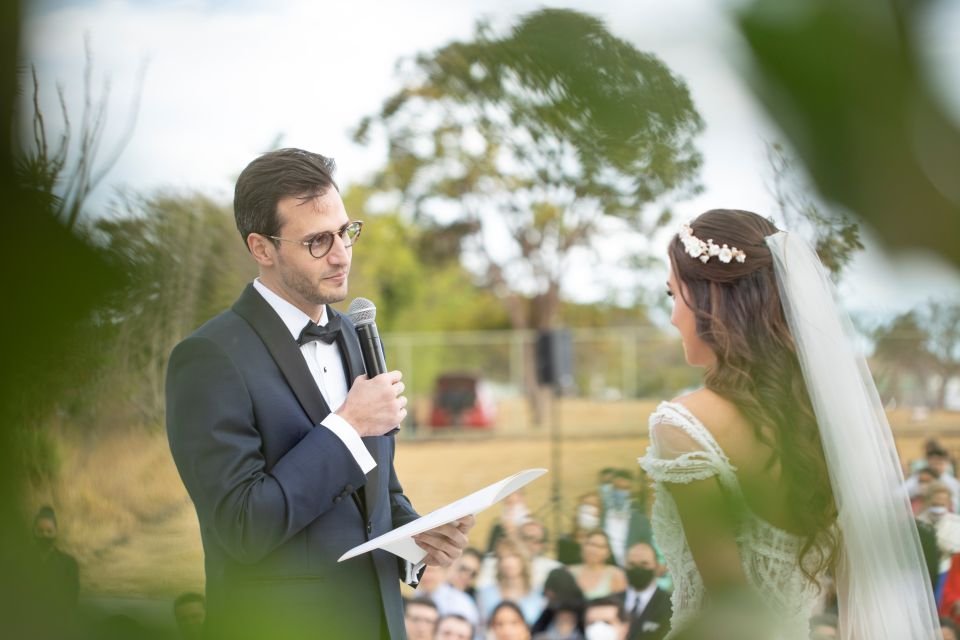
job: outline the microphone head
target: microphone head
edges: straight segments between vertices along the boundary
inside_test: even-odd
[[[376,313],[376,306],[369,300],[362,297],[358,297],[353,300],[349,306],[347,313],[354,325],[361,326],[374,323]]]

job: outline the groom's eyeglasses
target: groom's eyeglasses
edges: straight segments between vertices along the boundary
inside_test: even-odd
[[[359,237],[363,226],[363,221],[356,220],[348,222],[334,232],[328,231],[321,232],[306,241],[288,239],[270,235],[264,236],[275,240],[295,243],[307,246],[311,256],[317,259],[322,258],[332,249],[335,236],[339,236],[343,242],[345,249],[354,245]]]

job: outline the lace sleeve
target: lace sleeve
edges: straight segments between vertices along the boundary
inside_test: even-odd
[[[712,477],[721,473],[723,463],[708,435],[703,433],[704,429],[677,408],[664,404],[650,416],[650,444],[646,453],[638,462],[654,482],[687,483]]]

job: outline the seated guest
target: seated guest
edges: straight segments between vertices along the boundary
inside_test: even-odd
[[[494,608],[489,618],[487,626],[490,640],[531,640],[531,635],[528,624],[524,621],[524,614],[516,604],[510,601],[503,601]]]
[[[180,636],[184,640],[200,640],[203,635],[203,625],[206,613],[205,597],[198,593],[188,592],[180,595],[174,600],[173,610],[176,623]]]
[[[838,637],[838,619],[836,615],[832,614],[821,614],[812,617],[810,621],[810,640],[836,640]]]
[[[586,640],[625,640],[629,628],[626,615],[621,600],[615,597],[610,597],[591,600],[587,601],[584,613],[585,634]]]
[[[941,640],[960,640],[960,631],[955,623],[948,618],[940,618],[941,632]]]
[[[625,592],[627,587],[625,572],[617,566],[609,564],[611,557],[611,551],[607,534],[598,528],[588,533],[582,547],[583,563],[571,566],[570,570],[587,600],[603,598],[612,594]]]
[[[545,581],[543,593],[546,603],[543,612],[533,625],[531,630],[537,640],[540,640],[537,635],[561,627],[566,627],[564,623],[555,621],[555,618],[563,612],[576,614],[575,620],[577,629],[581,634],[583,630],[582,615],[584,597],[575,579],[568,569],[561,567],[550,572]],[[553,636],[544,636],[552,640]]]
[[[462,616],[476,626],[479,622],[480,617],[476,602],[466,594],[450,585],[446,580],[446,570],[438,566],[428,565],[421,576],[417,589],[418,595],[430,598],[435,604],[440,616],[455,614]]]
[[[624,605],[628,614],[630,626],[628,636],[629,640],[661,640],[669,632],[672,609],[670,595],[658,587],[657,577],[663,573],[664,567],[659,564],[654,548],[649,543],[640,542],[631,546],[627,552],[627,566],[626,570],[628,586],[625,596]]]
[[[584,640],[582,625],[582,603],[561,601],[548,607],[550,614],[550,620],[544,631],[534,633],[533,640]]]
[[[476,601],[476,580],[479,574],[483,558],[480,551],[472,547],[466,547],[459,558],[449,567],[446,582],[455,589],[464,593]]]
[[[428,598],[420,596],[411,600],[404,600],[404,618],[407,640],[433,640],[439,616],[436,604]]]
[[[522,612],[527,625],[531,624],[540,616],[545,602],[543,596],[532,588],[529,562],[522,547],[509,539],[503,539],[498,544],[498,556],[494,583],[479,589],[477,595],[482,617],[487,620],[496,606],[504,601],[510,601],[516,604]]]
[[[435,636],[435,640],[472,640],[474,633],[474,625],[462,616],[455,614],[450,614],[440,618],[438,622]]]
[[[553,570],[564,565],[558,561],[545,555],[547,533],[544,525],[538,520],[530,519],[521,525],[519,529],[519,540],[525,549],[530,562],[533,589],[537,591],[542,592],[547,575]]]
[[[601,499],[599,494],[593,492],[580,495],[574,515],[570,533],[560,536],[557,541],[557,560],[566,565],[573,565],[582,563],[581,546],[585,539],[588,532],[598,528],[601,522]]]

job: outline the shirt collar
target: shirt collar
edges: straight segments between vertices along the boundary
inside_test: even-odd
[[[654,593],[658,587],[657,579],[655,577],[649,586],[642,591],[638,591],[632,587],[628,587],[628,592],[625,604],[626,609],[632,611],[638,600],[644,609],[652,598]]]
[[[298,339],[305,325],[312,320],[308,315],[288,301],[277,294],[261,281],[259,277],[253,281],[253,286],[257,291],[278,315],[294,339]],[[323,326],[327,324],[328,320],[327,308],[325,304],[319,325]]]

